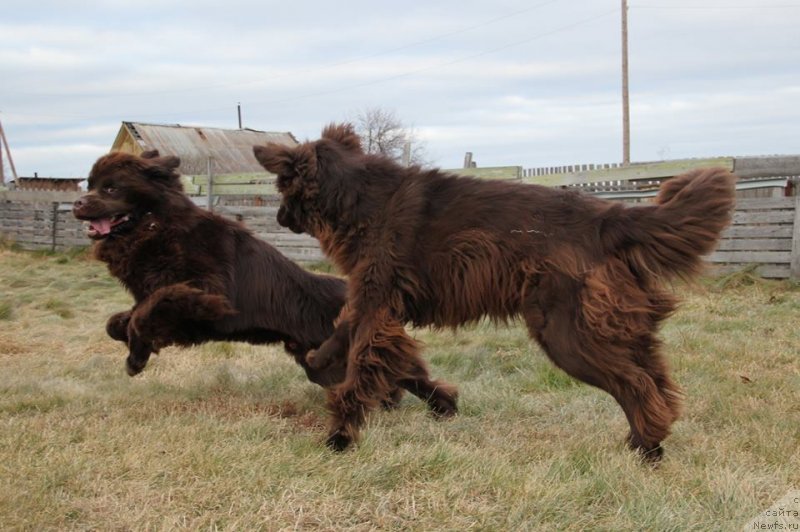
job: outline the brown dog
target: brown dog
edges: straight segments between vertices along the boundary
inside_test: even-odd
[[[292,148],[274,144],[253,149],[264,168],[279,175],[277,184],[283,198],[278,221],[296,232],[304,231],[318,238],[324,251],[349,278],[346,310],[333,337],[308,359],[315,368],[335,360],[341,350],[349,349],[347,379],[328,394],[333,418],[328,445],[341,450],[356,438],[366,412],[384,399],[394,383],[408,388],[427,374],[416,344],[404,331],[403,324],[455,327],[487,316],[498,322],[522,316],[531,334],[555,364],[575,378],[609,392],[619,403],[630,423],[629,445],[654,461],[663,453],[661,443],[679,414],[680,392],[670,377],[655,334],[661,322],[675,309],[675,299],[660,287],[665,280],[697,274],[702,264],[700,257],[712,251],[722,230],[730,223],[736,177],[722,169],[700,170],[669,180],[662,186],[655,204],[631,207],[566,190],[458,177],[416,167],[405,168],[384,157],[364,154],[350,125],[331,125],[324,130],[321,139]],[[416,391],[429,394],[433,409],[446,416],[455,412],[455,391],[436,382],[433,388]]]
[[[191,345],[213,340],[238,341],[260,344],[283,342],[286,349],[304,369],[312,382],[327,386],[343,381],[345,372],[345,356],[326,368],[312,368],[305,361],[306,352],[319,345],[333,333],[335,320],[345,300],[345,282],[335,277],[311,274],[290,261],[271,246],[255,237],[241,225],[199,208],[184,194],[176,169],[180,165],[177,157],[160,157],[154,150],[139,157],[122,153],[114,153],[101,157],[92,168],[88,181],[89,192],[74,203],[73,212],[77,218],[89,221],[88,236],[95,241],[94,253],[134,296],[133,309],[112,315],[107,324],[107,332],[112,338],[126,343],[130,349],[125,368],[132,376],[143,370],[151,354],[168,345]]]

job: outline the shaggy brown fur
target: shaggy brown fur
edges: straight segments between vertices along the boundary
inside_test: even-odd
[[[312,368],[305,361],[306,352],[319,345],[333,333],[335,320],[345,300],[345,282],[332,276],[313,275],[288,260],[270,245],[256,238],[240,224],[196,207],[183,192],[176,170],[180,161],[174,157],[159,157],[157,152],[147,152],[141,157],[116,152],[102,157],[92,167],[89,179],[89,192],[73,204],[75,217],[90,221],[89,236],[95,240],[94,253],[134,296],[133,309],[112,315],[107,324],[107,332],[111,337],[129,345],[126,369],[131,376],[142,372],[152,352],[173,344],[186,346],[213,340],[240,341],[259,344],[283,342],[285,348],[305,370],[310,380],[325,387],[343,381],[345,373],[344,354],[328,368]]]
[[[394,382],[406,387],[410,376],[418,381],[427,374],[416,343],[406,335],[403,325],[454,327],[487,316],[500,323],[521,315],[531,334],[555,364],[575,378],[609,392],[619,403],[630,422],[629,445],[654,461],[662,455],[661,443],[679,414],[680,392],[670,377],[655,334],[661,322],[675,309],[675,300],[660,285],[671,278],[691,276],[701,270],[701,256],[711,252],[731,217],[735,177],[723,169],[698,170],[669,180],[662,187],[655,204],[631,207],[566,190],[458,177],[416,167],[405,168],[384,157],[364,154],[350,125],[331,125],[323,131],[321,140],[291,148],[273,144],[253,149],[264,168],[278,174],[278,187],[283,196],[279,222],[295,231],[304,231],[318,238],[325,252],[349,278],[346,310],[333,338],[308,357],[313,367],[322,367],[349,347],[347,379],[328,394],[333,417],[328,445],[341,450],[356,438],[366,412],[384,398]],[[445,416],[455,412],[456,397],[453,388],[436,382],[425,391],[434,410]]]

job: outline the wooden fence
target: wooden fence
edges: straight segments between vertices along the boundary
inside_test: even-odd
[[[736,157],[721,157],[702,159],[684,159],[643,163],[633,163],[624,167],[618,164],[592,165],[580,165],[527,169],[522,171],[521,182],[558,187],[570,187],[611,199],[619,199],[632,202],[645,200],[652,196],[663,180],[685,173],[696,168],[722,167],[736,174],[741,179],[737,185],[737,198],[780,197],[791,194],[794,178],[800,175],[800,155],[786,156]]]
[[[730,271],[756,263],[758,274],[773,278],[800,277],[800,195],[785,196],[793,188],[797,191],[797,179],[788,177],[764,177],[741,181],[737,185],[738,200],[733,226],[724,234],[718,250],[708,260],[722,271]],[[0,237],[13,241],[25,249],[41,249],[60,250],[89,245],[83,224],[72,217],[71,206],[78,193],[30,191],[0,192]],[[249,185],[258,189],[250,194],[240,176],[230,180],[228,189],[221,187],[212,199],[212,207],[221,215],[240,221],[259,237],[275,246],[288,257],[299,262],[312,262],[324,259],[316,240],[306,235],[296,235],[277,224],[276,217],[279,200],[268,178],[248,176]],[[633,177],[623,186],[595,186],[584,176],[545,175],[549,179],[558,178],[559,183],[547,183],[555,186],[575,186],[602,197],[628,201],[647,201],[656,194],[658,178],[652,178],[652,168],[643,174],[641,167]],[[743,168],[744,173],[768,175],[776,170],[751,163],[751,169]],[[191,198],[199,205],[206,206],[209,198],[197,194]],[[206,193],[202,180],[198,179],[192,192]],[[537,178],[523,177],[518,179],[526,183]],[[755,195],[756,199],[742,198],[744,194]]]
[[[228,218],[240,221],[252,231],[255,235],[273,245],[287,257],[298,262],[312,262],[321,261],[325,259],[316,239],[305,234],[296,234],[278,224],[277,219],[278,206],[253,207],[220,205],[215,208],[215,212]]]
[[[54,251],[89,245],[82,222],[75,219],[71,213],[72,203],[81,195],[76,192],[52,191],[18,191],[0,192],[0,237],[13,242],[25,249],[37,250],[42,249]]]
[[[86,236],[84,223],[74,218],[71,212],[72,203],[79,197],[79,193],[51,191],[0,191],[0,237],[13,242],[24,249],[60,251],[90,245],[91,241]],[[276,220],[278,198],[272,198],[273,206],[259,207],[242,207],[219,205],[214,209],[221,215],[242,222],[258,236],[275,246],[286,256],[299,262],[311,262],[323,260],[323,255],[316,240],[308,235],[297,235],[279,225]]]
[[[745,199],[738,199],[732,225],[724,233],[716,252],[708,258],[719,272],[728,272],[738,270],[749,265],[758,265],[756,270],[761,276],[771,278],[789,278],[800,279],[800,195],[792,197]]]

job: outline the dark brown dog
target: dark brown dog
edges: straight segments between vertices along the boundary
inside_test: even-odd
[[[346,312],[331,340],[308,358],[314,367],[322,367],[349,347],[348,371],[345,382],[328,393],[333,416],[328,445],[341,450],[356,438],[366,412],[387,396],[393,382],[405,387],[412,376],[417,383],[426,373],[415,342],[404,332],[404,323],[452,327],[487,317],[500,322],[522,315],[530,333],[556,365],[575,378],[609,392],[619,403],[630,423],[629,445],[654,461],[662,455],[661,443],[679,414],[680,390],[671,380],[655,334],[661,322],[675,309],[675,299],[660,287],[667,279],[693,276],[701,267],[701,256],[711,252],[732,215],[735,176],[722,169],[698,170],[665,182],[654,204],[630,207],[567,190],[456,177],[433,169],[405,168],[384,157],[364,154],[350,125],[330,125],[319,140],[291,148],[274,144],[253,149],[264,168],[279,175],[277,185],[283,197],[279,223],[318,238],[324,251],[349,278]],[[429,392],[432,404],[444,415],[455,413],[455,391],[438,384]]]
[[[306,352],[319,345],[333,333],[335,320],[345,300],[345,282],[335,277],[311,274],[290,261],[268,244],[256,238],[240,224],[196,207],[184,193],[176,170],[180,161],[175,157],[159,157],[157,152],[147,152],[140,157],[119,152],[103,156],[93,166],[88,180],[89,192],[74,203],[73,212],[77,218],[89,221],[88,235],[95,241],[94,253],[134,296],[133,309],[112,315],[107,324],[108,335],[130,346],[126,366],[129,374],[134,375],[143,370],[151,354],[168,345],[191,345],[213,340],[249,342],[255,344],[284,343],[284,347],[304,369],[312,382],[325,386],[343,381],[345,372],[345,356],[327,368],[312,368],[305,361]]]

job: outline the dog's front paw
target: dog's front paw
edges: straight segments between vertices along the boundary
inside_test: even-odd
[[[147,365],[147,361],[142,362],[136,359],[129,355],[126,359],[125,368],[127,374],[131,377],[135,376],[142,372]]]
[[[129,376],[134,376],[141,372],[146,366],[152,353],[154,352],[153,346],[136,336],[131,336],[129,342],[129,354],[126,360],[126,371]]]
[[[353,441],[353,438],[342,429],[337,429],[330,434],[326,440],[326,446],[336,452],[342,452],[348,448]]]

